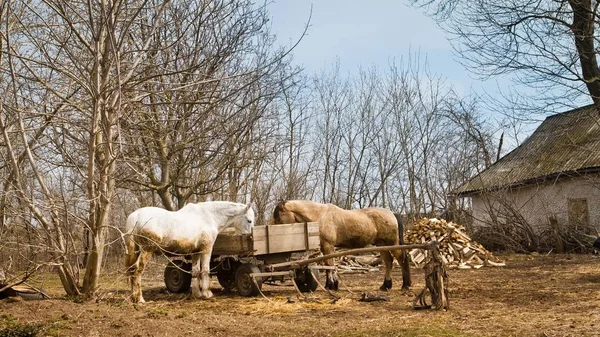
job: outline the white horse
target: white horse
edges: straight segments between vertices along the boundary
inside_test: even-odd
[[[126,250],[126,266],[132,291],[131,298],[133,302],[144,302],[141,289],[141,276],[148,261],[154,253],[160,253],[168,255],[192,255],[192,293],[195,298],[209,299],[213,296],[209,288],[209,281],[210,261],[214,243],[219,233],[226,228],[233,227],[243,234],[251,233],[254,223],[254,212],[251,205],[222,201],[213,201],[188,204],[178,211],[174,212],[155,207],[144,207],[133,212],[127,217],[125,238]],[[199,284],[200,276],[202,283],[202,290],[200,293]]]

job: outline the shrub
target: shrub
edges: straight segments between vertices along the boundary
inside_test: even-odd
[[[5,328],[0,331],[0,337],[34,337],[39,335],[42,329],[41,325],[33,324],[27,324],[29,323],[22,324],[18,324],[14,323]]]

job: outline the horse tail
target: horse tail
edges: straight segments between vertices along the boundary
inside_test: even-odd
[[[402,271],[403,283],[402,288],[409,288],[411,285],[410,266],[409,255],[407,251],[401,250],[401,261],[397,261],[401,264]],[[399,213],[393,213],[397,221],[399,240],[399,244],[401,245],[405,244],[404,235],[404,228],[402,218]]]
[[[280,213],[284,211],[284,209],[286,201],[284,200],[278,203],[275,208],[274,211],[273,215],[274,223],[277,224],[281,223],[281,220]]]
[[[400,213],[394,213],[394,215],[397,221],[398,230],[399,240],[399,244],[401,244],[401,245],[405,243],[404,238],[404,228]]]

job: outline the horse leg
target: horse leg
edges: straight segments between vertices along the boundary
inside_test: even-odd
[[[126,249],[125,260],[126,274],[128,278],[128,284],[131,286],[134,280],[134,274],[135,270],[139,267],[137,262],[139,257],[140,251],[133,239],[134,238],[130,235],[125,236],[125,241]]]
[[[131,270],[132,276],[130,276],[130,280],[132,292],[131,296],[132,302],[144,303],[145,301],[142,295],[141,282],[141,277],[147,263],[152,256],[152,252],[146,251],[141,251],[138,256],[137,261],[131,266],[132,272]]]
[[[199,254],[195,254],[193,255],[192,256],[192,278],[191,282],[192,296],[195,298],[200,298],[201,296],[199,288],[199,280],[201,268],[201,257]]]
[[[210,283],[210,261],[211,257],[212,247],[209,251],[201,254],[201,268],[202,294],[201,298],[205,299],[209,299],[213,297],[213,295],[209,287]]]
[[[386,291],[392,288],[391,272],[393,265],[393,258],[391,253],[387,251],[383,252],[381,252],[381,256],[383,263],[384,261],[385,268],[385,272],[384,281],[381,287],[380,286],[380,290],[385,291]]]
[[[332,270],[328,269],[326,271],[326,281],[325,288],[331,290],[338,290],[339,285],[336,268]],[[321,249],[323,255],[333,254],[334,250],[334,246],[330,244],[322,244]],[[332,258],[325,261],[326,266],[335,266],[334,259]]]
[[[138,265],[137,261],[139,257],[139,254],[133,253],[131,253],[126,256],[126,263],[125,261],[126,270],[125,272],[128,280],[128,284],[131,286],[133,285],[135,272],[137,271],[139,263]]]
[[[403,280],[402,287],[403,290],[407,290],[410,288],[411,284],[410,268],[408,254],[403,250],[399,250],[395,251],[392,251],[393,256],[394,256],[400,265],[402,269],[402,276]]]
[[[210,261],[211,253],[201,253],[193,256],[192,261],[192,281],[191,286],[194,299],[195,298],[206,299],[210,299],[213,295],[209,288],[210,280],[209,276],[210,268]],[[201,284],[201,290],[199,289]]]

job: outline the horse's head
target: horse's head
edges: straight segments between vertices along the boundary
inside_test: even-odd
[[[287,210],[285,206],[286,202],[287,201],[280,201],[276,206],[274,210],[273,219],[275,224],[282,224],[295,223],[295,217],[293,212]]]
[[[250,234],[255,223],[255,215],[253,209],[252,204],[247,204],[240,215],[236,216],[233,220],[235,229],[242,234]]]
[[[280,224],[287,224],[299,222],[301,221],[297,220],[296,219],[296,215],[292,212],[280,212],[282,213],[278,213],[277,218],[275,218],[275,223]]]
[[[282,201],[277,204],[274,210],[273,219],[275,224],[286,224],[302,222],[316,221],[310,217],[306,216],[303,208],[294,206],[299,201]]]

